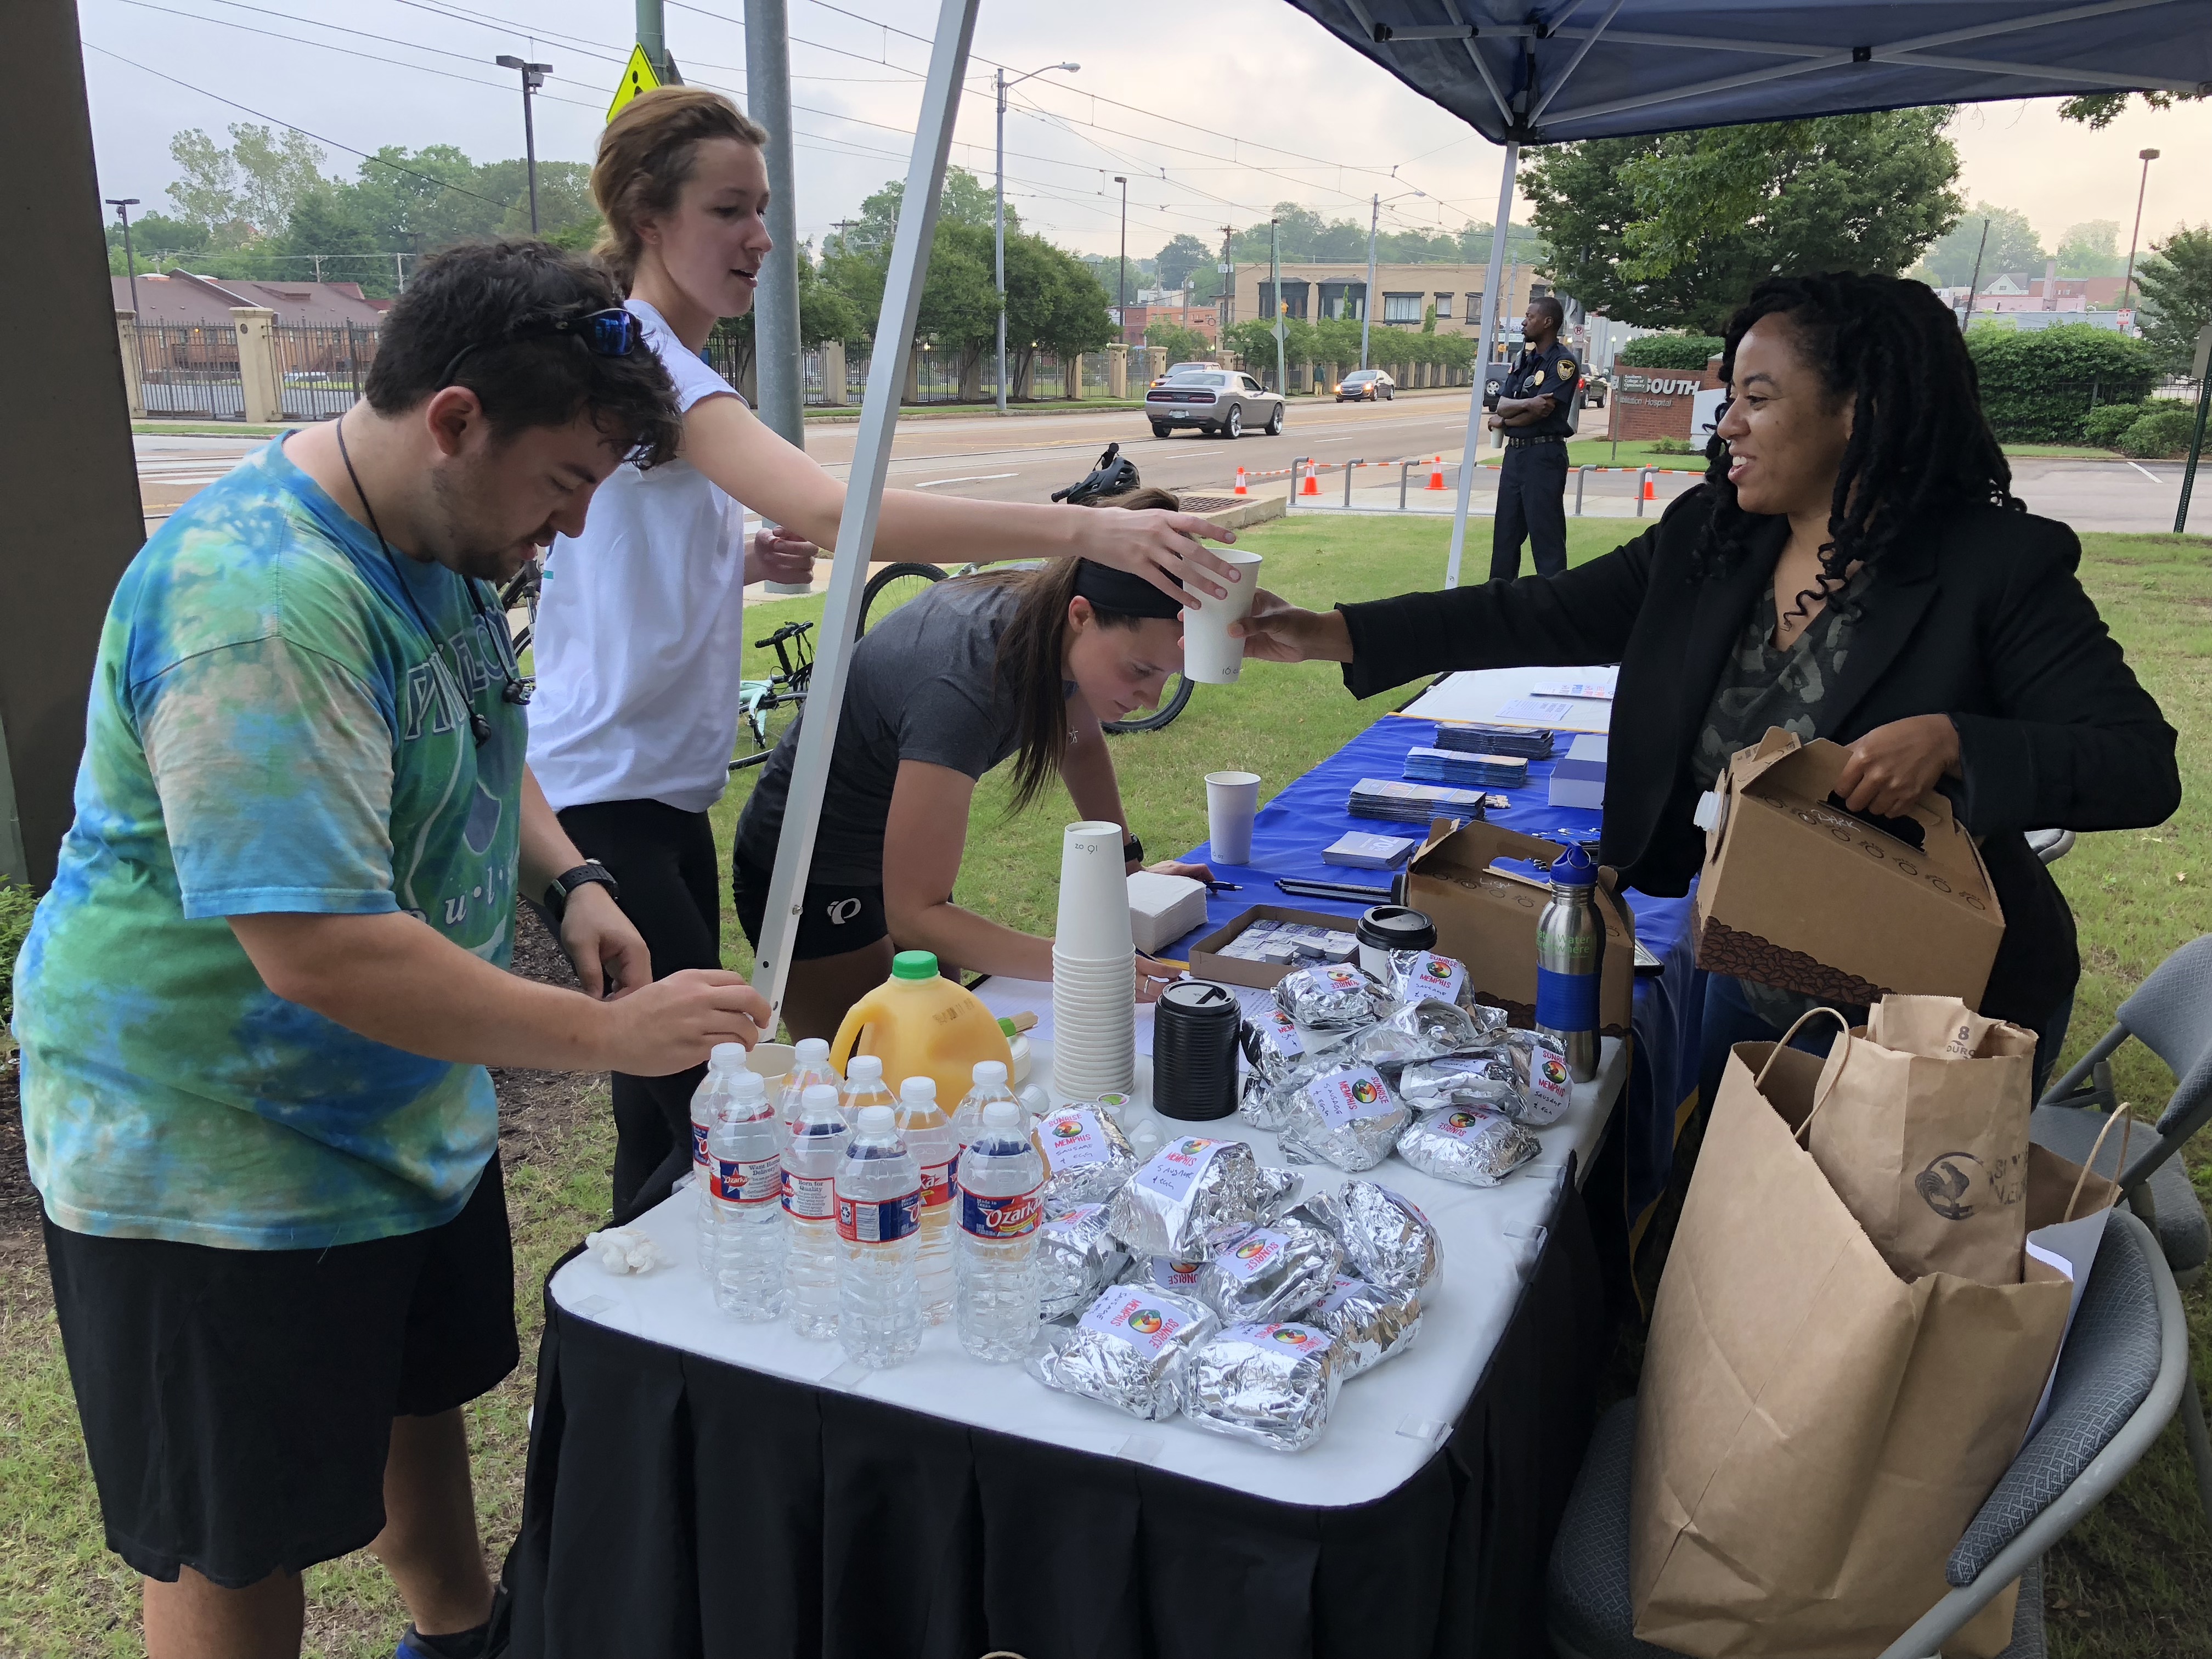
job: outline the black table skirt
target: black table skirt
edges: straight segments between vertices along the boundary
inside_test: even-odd
[[[1570,1182],[1526,1290],[1468,1405],[1436,1455],[1388,1497],[1355,1508],[1310,1508],[1264,1500],[1131,1462],[1064,1449],[721,1364],[566,1315],[547,1293],[522,1528],[507,1564],[517,1659],[761,1659],[761,1656],[967,1659],[1002,1649],[1035,1659],[1298,1659],[1298,1656],[1546,1656],[1542,1595],[1548,1547],[1588,1438],[1608,1326],[1583,1196]]]

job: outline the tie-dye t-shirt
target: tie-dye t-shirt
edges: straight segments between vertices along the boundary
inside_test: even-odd
[[[224,918],[252,913],[415,914],[463,949],[503,966],[511,951],[526,721],[502,697],[505,633],[478,617],[461,577],[442,566],[383,554],[375,539],[285,457],[278,440],[186,504],[142,549],[116,590],[98,652],[72,825],[16,968],[15,1013],[29,1170],[54,1223],[74,1231],[248,1249],[313,1249],[424,1230],[458,1212],[495,1146],[495,1100],[484,1068],[420,1057],[364,1037],[267,989]],[[489,740],[472,740],[471,709],[490,721]],[[435,654],[407,591],[441,641]]]

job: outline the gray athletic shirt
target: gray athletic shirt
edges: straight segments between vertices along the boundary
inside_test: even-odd
[[[820,819],[810,881],[836,885],[880,886],[884,832],[899,763],[908,759],[939,765],[977,780],[1018,748],[1017,698],[994,683],[998,641],[1018,606],[1020,588],[993,581],[953,578],[902,606],[864,636],[854,655]],[[795,720],[768,762],[740,819],[736,848],[748,863],[772,868],[801,726]]]

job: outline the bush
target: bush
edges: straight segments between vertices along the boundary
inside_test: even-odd
[[[1700,335],[1657,334],[1638,337],[1623,347],[1615,358],[1616,366],[1693,371],[1703,370],[1710,358],[1722,354],[1725,343],[1718,337]]]
[[[30,889],[0,878],[0,1042],[5,1042],[6,1028],[12,1018],[12,975],[16,957],[29,927],[35,901]]]
[[[2069,325],[2028,332],[1996,325],[1970,328],[1965,340],[1978,372],[1984,410],[2001,441],[2063,443],[2079,441],[2092,405],[2139,403],[2148,394],[2156,371],[2156,356],[2145,343],[2087,325]]]
[[[1647,447],[1650,453],[1674,455],[1700,454],[1704,453],[1703,446],[1693,444],[1691,441],[1670,436],[1662,436],[1648,441]]]
[[[2191,441],[2196,423],[2194,409],[2176,404],[2145,413],[2119,437],[2119,447],[2124,453],[2140,459],[2167,459],[2185,456]]]
[[[2082,435],[2089,443],[2108,448],[2116,447],[2120,438],[2145,412],[2142,404],[2131,403],[2107,403],[2090,410],[2082,421]]]

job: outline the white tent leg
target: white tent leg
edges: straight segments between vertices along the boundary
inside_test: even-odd
[[[1483,432],[1486,373],[1501,301],[1500,290],[1520,146],[1515,142],[1507,143],[1492,249],[1487,266],[1481,323],[1469,412],[1458,477],[1458,487],[1444,586],[1450,588],[1459,586],[1474,475]]]
[[[979,0],[943,0],[885,286],[816,656],[777,850],[752,983],[780,1016],[861,607],[898,413],[905,367],[909,356]]]

